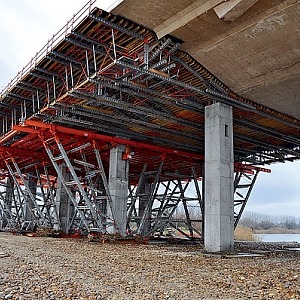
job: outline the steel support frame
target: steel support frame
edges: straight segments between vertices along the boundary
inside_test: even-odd
[[[96,142],[105,142],[113,144],[120,143],[129,147],[146,149],[163,154],[160,167],[156,171],[151,183],[151,189],[146,198],[140,195],[142,186],[146,179],[153,170],[147,172],[148,167],[146,161],[136,188],[129,189],[127,224],[128,232],[132,232],[146,236],[151,234],[168,225],[173,226],[175,221],[162,222],[162,220],[174,220],[174,212],[168,206],[176,207],[176,201],[181,204],[185,214],[185,222],[191,236],[195,231],[192,227],[185,198],[185,184],[181,183],[182,178],[180,174],[175,174],[172,180],[161,177],[161,170],[163,169],[164,155],[179,155],[192,159],[203,160],[202,156],[194,153],[174,150],[163,147],[156,146],[115,137],[111,137],[94,133],[28,120],[18,128],[22,131],[40,135],[46,151],[56,171],[56,175],[60,180],[63,176],[58,167],[58,162],[65,162],[72,175],[72,181],[68,183],[65,179],[63,186],[71,200],[73,206],[79,205],[79,197],[86,204],[84,208],[77,208],[68,232],[80,229],[87,232],[93,230],[102,232],[106,231],[107,226],[114,226],[114,218],[107,218],[107,208],[111,203],[111,198],[105,172],[99,150]],[[47,173],[47,168],[41,169],[36,169],[41,197],[37,198],[29,193],[29,199],[38,204],[35,213],[40,221],[44,218],[43,226],[52,226],[60,228],[58,212],[55,202],[57,188]],[[19,170],[17,162],[12,157],[11,162],[16,171],[7,166],[9,172],[19,190],[16,194],[20,194],[18,219],[23,218],[21,210],[26,202],[23,189],[26,185],[24,171]],[[203,217],[204,206],[195,169],[191,168],[190,181],[194,182],[199,207]],[[269,170],[249,165],[236,163],[235,169],[247,175],[261,171],[268,172]],[[60,135],[66,139],[66,135],[70,136],[65,141],[67,146],[75,137],[79,137],[79,144],[66,150],[61,141]],[[141,215],[137,202],[143,197],[147,205]],[[166,195],[173,193],[169,190],[172,183],[175,192],[181,195],[175,200]],[[253,184],[248,194],[243,199],[244,206],[237,214],[237,223],[249,197]],[[94,161],[90,162],[86,155],[86,149],[94,151]],[[80,167],[86,175],[77,175],[76,171]],[[163,196],[157,192],[161,187],[167,194]],[[243,177],[236,177],[236,190],[241,188],[237,181]],[[73,153],[80,153],[80,159],[72,157]],[[28,155],[28,153],[18,151],[18,155]],[[154,207],[154,201],[162,204],[158,207]],[[242,199],[238,199],[235,203],[237,208]],[[2,213],[7,210],[2,202]],[[6,162],[11,161],[6,158]],[[147,227],[150,222],[150,228]]]
[[[254,186],[258,176],[260,170],[255,170],[251,172],[248,170],[242,169],[236,171],[234,181],[234,228],[236,228],[237,227],[243,212],[249,199]]]
[[[28,183],[28,178],[24,177],[27,175],[27,177],[31,175],[26,174],[26,175],[22,172],[18,165],[17,161],[11,156],[10,160],[5,160],[6,167],[12,179],[17,190],[17,194],[18,196],[17,200],[19,207],[18,211],[22,214],[18,216],[22,221],[21,229],[34,229],[35,226],[48,226],[48,222],[46,218],[44,213],[42,212],[41,207],[36,196],[32,191]],[[29,221],[27,219],[28,213],[31,216]]]
[[[66,233],[71,233],[77,230],[84,232],[93,232],[106,233],[111,226],[116,230],[113,217],[107,216],[107,207],[111,207],[111,197],[109,192],[107,180],[99,150],[96,143],[84,143],[77,147],[66,150],[59,137],[55,133],[53,138],[43,139],[44,146],[59,179],[70,200],[75,212]],[[68,182],[59,167],[62,162],[65,164],[70,174]],[[84,151],[94,151],[93,162],[88,161]],[[71,158],[74,153],[79,153],[79,159]]]
[[[194,169],[192,168],[189,180],[183,177],[178,172],[172,175],[173,179],[167,178],[162,174],[163,164],[163,158],[155,171],[147,171],[147,164],[145,164],[142,171],[137,185],[130,190],[128,205],[127,226],[128,234],[133,235],[140,235],[144,237],[150,237],[154,235],[170,235],[172,230],[172,237],[202,238],[201,229],[202,218],[201,211],[202,200],[200,192],[199,180],[193,176]],[[142,186],[147,182],[150,185],[146,193]],[[193,191],[194,197],[191,196],[191,188]]]
[[[152,128],[155,133],[163,132],[166,136],[172,133],[171,129],[152,123],[152,119],[170,120],[182,126],[179,136],[190,139],[201,128],[192,121],[174,115],[168,103],[174,108],[184,108],[199,116],[203,114],[204,99],[211,99],[227,103],[246,110],[254,110],[253,105],[231,98],[220,82],[206,79],[195,69],[173,54],[179,45],[169,38],[153,41],[150,46],[146,36],[126,28],[104,18],[92,14],[88,16],[99,23],[99,31],[87,36],[72,31],[66,39],[70,44],[69,50],[63,53],[53,49],[53,43],[47,51],[47,58],[62,64],[54,71],[35,66],[35,70],[30,73],[36,77],[32,84],[24,82],[18,88],[31,92],[33,98],[12,92],[8,96],[15,101],[20,101],[19,105],[12,105],[12,116],[3,121],[3,132],[8,131],[8,119],[12,118],[10,124],[15,125],[18,116],[25,121],[18,129],[22,132],[22,126],[34,115],[56,122],[88,128],[98,121],[108,123],[107,109],[116,108],[120,114],[119,122],[113,123],[120,132],[125,133],[126,127],[134,119],[137,124],[143,128]],[[108,219],[107,209],[111,204],[111,198],[101,157],[95,141],[86,147],[93,147],[97,163],[89,161],[85,153],[85,148],[78,149],[82,157],[76,161],[61,142],[56,134],[53,139],[42,138],[44,146],[63,188],[67,193],[76,211],[69,225],[68,233],[77,228],[87,232],[94,231],[105,232],[108,226],[114,226],[114,218]],[[204,216],[204,207],[196,174],[192,171],[188,182],[184,182],[179,174],[171,180],[161,176],[163,165],[163,159],[151,182],[150,191],[141,196],[143,184],[150,179],[145,165],[136,188],[131,187],[129,192],[127,229],[146,236],[157,231],[161,232],[168,226],[174,226],[176,211],[181,204],[184,214],[184,219],[188,232],[182,231],[186,236],[193,236],[196,231],[189,211],[188,202],[194,200]],[[15,221],[23,218],[22,207],[32,203],[35,209],[32,213],[41,225],[61,228],[58,212],[55,202],[57,195],[57,187],[51,183],[44,169],[45,178],[39,186],[41,196],[39,198],[31,193],[23,173],[13,163],[14,170],[7,165],[17,190],[19,207],[6,209],[7,204],[2,199],[1,206],[2,214],[11,220],[15,214]],[[113,143],[119,143],[145,148],[163,153],[178,154],[179,151],[118,138],[96,135],[95,137]],[[281,133],[250,122],[238,121],[238,125],[249,126],[256,131],[288,142],[299,143],[299,139],[293,136],[285,137]],[[118,44],[118,37],[122,35],[142,41],[139,52],[129,51]],[[255,179],[247,189],[246,195],[235,201],[236,207],[241,206],[236,216],[237,223],[249,197]],[[198,80],[198,86],[179,80],[179,72],[191,73]],[[65,162],[73,180],[66,181],[59,167],[59,162]],[[196,195],[195,199],[186,195],[190,184],[195,185]],[[236,194],[241,196],[241,176],[236,179]],[[57,131],[59,126],[44,124],[51,131]],[[41,125],[31,123],[33,132],[37,132]],[[180,152],[185,156],[200,158],[197,154]],[[138,204],[139,199],[147,204],[141,211]],[[82,131],[76,136],[93,135],[87,132]],[[154,140],[161,143],[165,142],[164,137]],[[37,178],[41,177],[42,170],[37,170]],[[77,174],[78,167],[85,175]],[[90,116],[85,114],[85,110],[91,110]],[[83,109],[74,110],[75,104]],[[63,131],[73,134],[76,130]],[[126,137],[135,137],[134,133],[130,134]],[[48,116],[55,111],[51,120]],[[95,113],[102,108],[103,113]],[[197,141],[201,143],[201,137],[197,137]],[[175,141],[172,146],[178,148]],[[10,104],[2,103],[7,108]],[[93,117],[93,123],[88,119]]]
[[[18,211],[15,206],[14,189],[13,180],[12,182],[11,177],[7,177],[5,180],[0,182],[0,186],[1,190],[0,195],[0,230],[4,230],[5,228],[9,228],[13,230],[17,228],[19,222],[19,218],[17,218],[18,214]]]
[[[147,171],[148,164],[145,162],[137,184],[129,186],[127,209],[127,236],[140,235],[144,237],[149,237],[155,235],[170,235],[171,230],[173,237],[182,236],[189,238],[203,238],[202,229],[204,214],[204,205],[201,193],[201,185],[192,166],[189,180],[178,173],[172,175],[174,179],[168,179],[162,174],[163,164],[163,158],[156,171]],[[37,182],[37,194],[29,199],[34,202],[34,209],[31,208],[34,224],[42,228],[51,228],[55,230],[61,230],[60,221],[56,200],[58,192],[57,179],[62,178],[62,186],[67,192],[76,211],[70,221],[69,229],[66,233],[74,233],[79,230],[83,233],[94,232],[107,233],[109,226],[113,226],[113,219],[108,219],[107,208],[112,203],[107,179],[101,175],[105,173],[99,149],[95,143],[82,145],[70,152],[81,151],[82,161],[71,159],[69,167],[75,172],[80,165],[85,173],[83,184],[83,177],[72,177],[69,183],[64,180],[61,170],[57,172],[57,178],[49,175],[46,167],[36,170]],[[0,202],[1,230],[22,231],[32,231],[32,224],[27,224],[25,218],[25,210],[30,193],[26,192],[27,180],[15,161],[14,164],[7,162],[10,175],[7,180],[11,182],[10,189],[0,192]],[[234,224],[236,228],[249,199],[258,175],[261,170],[257,167],[250,171],[247,167],[236,170],[234,184],[235,189],[234,204]],[[97,165],[88,162],[84,152],[87,147],[92,147],[97,161]],[[68,159],[71,154],[60,150],[60,156],[51,156],[53,164]],[[149,183],[149,189],[147,193],[143,188],[145,181]],[[52,148],[48,140],[45,147]],[[12,164],[18,171],[12,172]],[[3,188],[8,186],[6,182],[2,182]],[[87,205],[86,198],[90,202],[90,206]],[[101,222],[100,227],[96,222]],[[85,193],[82,197],[81,192]]]
[[[45,177],[46,169],[42,170],[35,169],[35,172],[28,173],[21,169],[14,158],[11,158],[11,161],[6,160],[9,175],[6,178],[6,182],[3,184],[4,190],[0,195],[0,211],[2,211],[2,230],[21,231],[31,231],[40,228],[52,228],[58,221],[55,208],[53,191],[53,187],[51,187],[54,183]],[[30,185],[29,181],[33,180],[28,177],[33,177],[34,183],[34,192]],[[6,219],[5,224],[3,221]]]

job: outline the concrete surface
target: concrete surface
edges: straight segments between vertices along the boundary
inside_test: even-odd
[[[233,162],[233,132],[232,109],[230,106],[220,103],[216,103],[205,108],[205,182],[204,180],[205,188],[205,212],[204,241],[205,249],[210,252],[228,251],[229,252],[233,251],[234,245],[234,212],[233,207],[234,203],[233,180],[234,171]]]
[[[194,14],[194,18],[190,17],[185,23],[181,23],[181,17],[178,21],[180,26],[173,26],[174,30],[170,34],[184,41],[181,49],[188,52],[236,93],[247,98],[299,119],[300,115],[300,15],[300,0],[260,0],[232,22],[226,22],[218,17],[213,8],[218,1],[197,0],[199,1],[185,0],[164,1],[158,0],[148,1],[126,0],[111,12],[125,16],[152,29],[161,27],[164,22],[168,23],[175,15],[183,17],[189,13],[193,13],[192,7],[198,11],[206,5],[212,7],[200,15]]]

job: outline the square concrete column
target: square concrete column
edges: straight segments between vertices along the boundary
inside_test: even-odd
[[[123,159],[123,154],[126,148],[124,145],[118,145],[110,150],[109,173],[109,188],[112,200],[112,214],[117,228],[117,232],[122,236],[126,236],[127,203],[128,197],[128,188],[129,166],[129,161]]]
[[[234,245],[234,189],[233,185],[234,171],[233,142],[233,132],[232,109],[230,106],[220,103],[216,103],[205,108],[205,174],[204,178],[205,182],[205,216],[204,242],[206,250],[210,252],[229,251],[233,251]]]

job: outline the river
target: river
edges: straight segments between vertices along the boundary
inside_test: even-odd
[[[260,241],[267,242],[296,242],[300,243],[300,234],[256,234],[256,235]]]

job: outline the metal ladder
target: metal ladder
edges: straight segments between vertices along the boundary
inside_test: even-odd
[[[70,200],[75,209],[76,213],[73,218],[70,227],[75,223],[77,227],[84,227],[87,232],[98,231],[96,232],[106,233],[109,226],[114,226],[114,220],[103,211],[103,204],[101,208],[101,202],[111,205],[111,198],[109,192],[108,185],[102,162],[99,151],[95,145],[90,143],[83,144],[77,147],[66,151],[62,143],[58,137],[56,136],[47,140],[43,140],[44,147],[61,182],[63,187],[67,193]],[[90,150],[92,147],[96,160],[97,164],[88,162],[84,154],[84,150],[88,148]],[[59,165],[64,162],[70,173],[70,180],[66,182]],[[81,159],[70,158],[75,153],[80,153]],[[99,190],[98,187],[100,185],[94,182],[101,180],[103,189]],[[54,150],[59,149],[58,153],[54,154]],[[74,189],[77,193],[77,196],[73,193]],[[77,174],[80,170],[81,175]],[[76,219],[78,216],[79,220]]]
[[[251,171],[242,169],[236,172],[234,182],[234,228],[236,228],[238,224],[247,203],[255,183],[259,172],[259,170],[255,170]]]

